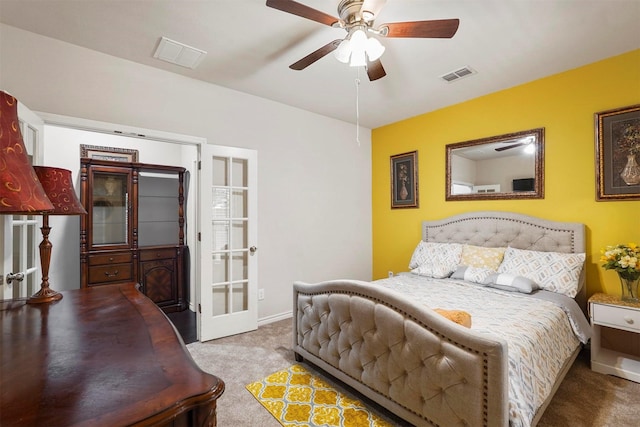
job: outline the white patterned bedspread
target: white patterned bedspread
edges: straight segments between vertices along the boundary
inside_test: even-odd
[[[471,314],[472,330],[500,337],[508,342],[509,376],[509,399],[510,425],[515,427],[529,426],[538,409],[550,394],[554,383],[565,362],[578,346],[580,342],[574,333],[571,325],[563,309],[550,302],[534,298],[524,294],[503,291],[480,286],[454,279],[432,279],[411,274],[402,274],[392,278],[373,281],[374,284],[394,289],[431,308],[438,308],[452,310],[463,310]]]

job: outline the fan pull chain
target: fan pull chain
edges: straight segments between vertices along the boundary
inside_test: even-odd
[[[358,72],[357,70],[358,75],[355,80],[356,90],[356,140],[358,144],[359,148],[360,146],[360,140],[359,136],[360,134],[359,115],[360,117],[359,110],[359,90],[360,80],[359,76],[360,72],[360,67],[357,67]]]

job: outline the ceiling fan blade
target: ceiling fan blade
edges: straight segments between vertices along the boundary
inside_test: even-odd
[[[459,24],[459,19],[446,19],[444,20],[435,20],[391,23],[387,23],[380,26],[381,34],[386,37],[424,38],[450,38],[454,36],[457,31]]]
[[[516,143],[518,144],[514,144],[502,147],[495,148],[495,151],[499,152],[502,151],[518,147],[524,145],[528,145],[525,143]]]
[[[315,62],[330,53],[336,49],[342,40],[343,39],[336,39],[313,52],[296,62],[290,65],[289,68],[296,70],[302,70]]]
[[[379,59],[371,62],[368,62],[366,67],[368,76],[370,81],[375,81],[387,75],[384,69],[380,60]]]
[[[267,0],[266,6],[285,12],[289,13],[324,24],[330,26],[340,21],[339,19],[325,13],[302,4],[291,0]]]

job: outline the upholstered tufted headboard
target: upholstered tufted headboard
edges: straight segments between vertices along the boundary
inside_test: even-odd
[[[452,216],[442,220],[423,221],[422,230],[422,239],[428,242],[451,243],[464,243],[472,245],[488,247],[505,247],[509,246],[520,249],[569,253],[584,253],[586,245],[584,224],[569,222],[557,222],[517,213],[497,211],[481,211]],[[586,310],[586,296],[585,275],[584,268],[580,278],[580,290],[575,299],[583,310]]]

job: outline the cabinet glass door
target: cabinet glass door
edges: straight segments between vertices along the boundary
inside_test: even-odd
[[[96,172],[93,176],[92,199],[92,229],[93,245],[128,245],[128,215],[129,209],[128,174],[123,174]]]
[[[178,245],[180,233],[180,220],[178,204],[180,189],[179,175],[170,173],[156,174],[140,171],[138,181],[138,247],[168,245]]]

